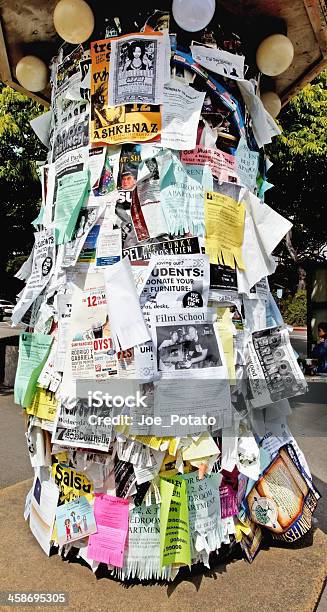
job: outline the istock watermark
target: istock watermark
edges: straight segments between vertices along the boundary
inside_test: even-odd
[[[129,395],[125,396],[121,395],[113,395],[108,392],[103,392],[99,390],[95,391],[88,391],[87,399],[89,408],[99,408],[105,406],[108,408],[121,408],[125,406],[129,408],[147,408],[146,395],[141,395],[140,391],[136,391],[136,395]]]
[[[87,418],[88,424],[92,426],[105,426],[126,425],[131,426],[135,425],[140,426],[160,426],[166,429],[172,428],[177,425],[181,427],[191,426],[210,427],[215,427],[218,423],[215,417],[205,415],[195,416],[191,414],[187,415],[181,415],[173,414],[169,415],[169,421],[159,416],[155,416],[140,414],[135,418],[130,415],[100,416],[97,414],[90,414]]]

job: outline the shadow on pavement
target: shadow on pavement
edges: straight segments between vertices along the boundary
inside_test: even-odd
[[[314,381],[316,382],[311,382],[307,379],[308,385],[308,393],[297,397],[292,401],[296,400],[302,403],[310,403],[327,404],[327,378],[324,382]]]
[[[13,394],[13,389],[14,388],[10,387],[1,386],[0,389],[0,396],[9,396]]]
[[[206,577],[216,579],[221,575],[225,574],[227,570],[227,566],[244,558],[238,545],[231,549],[224,544],[219,554],[210,556],[210,569],[199,563],[193,566],[190,571],[188,567],[181,568],[178,575],[175,580],[171,582],[164,580],[147,580],[131,579],[123,581],[118,577],[110,573],[106,565],[100,564],[95,573],[97,580],[109,579],[119,583],[123,589],[129,589],[138,585],[148,586],[160,584],[167,587],[167,594],[169,598],[177,587],[183,582],[192,583],[196,588],[196,592],[200,589],[202,580]],[[63,561],[70,563],[76,563],[89,568],[88,564],[82,559],[76,557],[78,550],[73,548]],[[260,548],[267,550],[268,546],[264,545]],[[53,549],[51,555],[58,554]]]
[[[312,475],[314,484],[318,490],[321,495],[321,499],[318,501],[318,505],[314,513],[314,517],[318,520],[318,527],[327,535],[327,510],[326,512],[327,506],[327,484],[320,479],[314,475]]]

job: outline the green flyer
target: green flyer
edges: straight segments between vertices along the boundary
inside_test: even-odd
[[[161,507],[160,524],[160,551],[161,567],[171,564],[186,565],[191,566],[190,538],[189,527],[188,504],[186,484],[182,477],[175,476],[170,478],[160,480]]]
[[[48,356],[53,339],[52,335],[47,335],[35,333],[22,332],[19,339],[19,356],[14,391],[14,395],[15,403],[22,405],[24,407],[29,407],[33,399],[36,389],[37,381]]]

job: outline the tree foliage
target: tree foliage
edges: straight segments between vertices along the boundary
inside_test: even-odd
[[[306,291],[297,291],[294,296],[289,295],[284,299],[279,302],[279,305],[284,321],[290,325],[297,326],[307,326],[307,296]]]
[[[7,264],[14,254],[23,255],[29,252],[33,243],[33,228],[30,223],[37,215],[41,193],[40,184],[36,169],[36,161],[45,159],[47,152],[34,133],[30,125],[29,121],[44,112],[44,108],[25,96],[0,83],[0,179],[1,209],[0,272],[6,269]]]
[[[6,267],[6,271],[9,275],[14,276],[22,266],[27,259],[28,259],[28,255],[13,255],[8,261]]]
[[[319,77],[305,87],[297,96],[293,98],[280,114],[279,120],[283,133],[274,140],[268,151],[269,156],[274,165],[269,173],[269,179],[275,186],[267,195],[267,201],[279,212],[290,219],[294,225],[292,232],[292,242],[298,260],[316,258],[320,256],[327,240],[326,205],[327,179],[327,70],[321,73]]]

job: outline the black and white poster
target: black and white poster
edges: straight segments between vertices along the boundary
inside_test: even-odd
[[[157,105],[162,103],[164,81],[162,68],[165,61],[165,54],[167,50],[165,44],[164,37],[161,33],[151,34],[137,34],[119,37],[111,41],[111,58],[109,86],[109,105],[116,106],[132,103]]]
[[[248,344],[248,358],[247,369],[252,396],[251,401],[255,407],[260,407],[282,399],[296,396],[305,393],[307,389],[307,385],[303,374],[298,364],[292,347],[290,343],[289,334],[286,328],[279,326],[253,332]]]
[[[157,371],[165,377],[167,371],[169,378],[192,378],[213,377],[222,378],[226,373],[226,365],[222,345],[219,337],[216,319],[216,313],[212,310],[205,308],[183,308],[166,311],[159,309],[153,310],[150,317]]]
[[[112,428],[111,419],[113,415],[113,408],[108,406],[104,403],[99,406],[94,403],[90,407],[88,398],[82,398],[77,400],[75,404],[71,405],[63,402],[57,412],[54,429],[52,437],[52,443],[65,446],[93,449],[108,452],[112,434]]]
[[[140,244],[127,248],[123,248],[123,256],[128,256],[132,265],[147,265],[152,255],[183,255],[200,254],[199,238],[195,237],[188,237],[186,238],[152,242],[144,244]]]
[[[237,292],[238,290],[236,269],[227,266],[215,264],[210,264],[210,289],[219,290],[230,291]]]
[[[140,298],[143,315],[148,322],[150,313],[154,309],[167,309],[171,307],[192,308],[202,308],[207,306],[209,291],[209,260],[208,256],[200,254],[180,256],[175,255],[167,256],[152,256],[148,269],[148,276],[145,281]]]
[[[163,372],[174,370],[190,370],[200,368],[205,368],[220,367],[222,363],[215,332],[212,324],[202,324],[157,326],[156,330],[157,342],[157,363],[158,371]]]
[[[184,308],[186,309],[164,311],[156,310],[151,313],[151,329],[154,345],[155,363],[158,379],[154,387],[154,402],[153,413],[155,417],[160,417],[160,421],[153,431],[154,435],[166,435],[170,436],[187,435],[207,430],[208,424],[216,428],[227,427],[231,425],[231,408],[228,371],[216,320],[216,313],[206,308]]]

